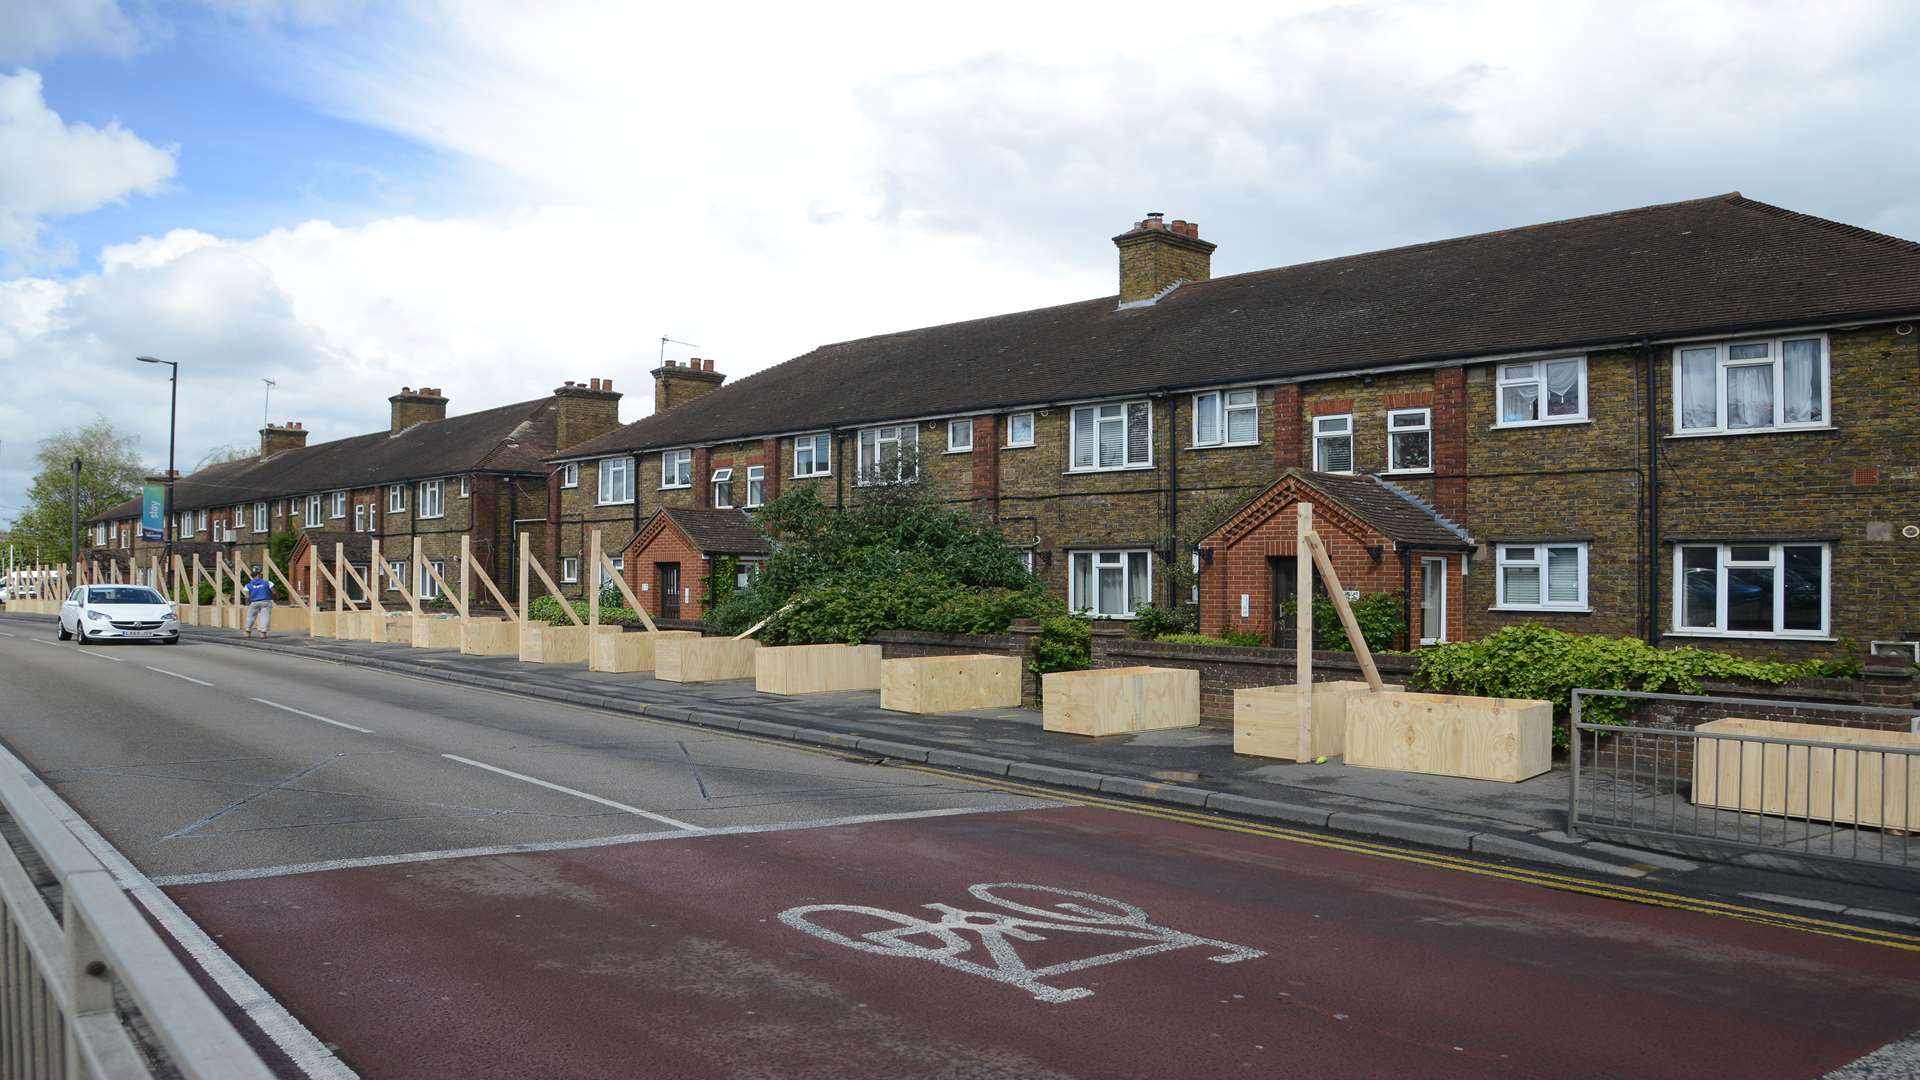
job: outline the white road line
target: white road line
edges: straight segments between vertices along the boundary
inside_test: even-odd
[[[0,637],[12,638],[17,636],[10,633],[0,632]]]
[[[124,659],[105,655],[104,654],[84,649],[77,650],[80,655],[102,660],[119,663],[124,663],[129,662]]]
[[[34,774],[26,778],[42,799],[86,847],[105,865],[123,889],[135,898],[245,1014],[310,1080],[359,1080],[357,1076],[216,943],[154,883]]]
[[[862,815],[807,821],[699,828],[686,832],[652,832],[585,839],[536,842],[350,858],[257,868],[176,875],[154,879],[157,885],[169,887],[277,877],[299,874],[463,858],[585,849],[658,841],[815,829],[879,822],[1055,808],[1061,804],[1034,798],[1029,805],[990,807],[963,807]]]
[[[451,754],[441,754],[444,758],[483,769],[606,806],[628,813],[654,820],[686,831],[701,831],[700,827],[660,814],[647,811],[581,791],[481,762]]]
[[[203,680],[168,670],[150,666],[146,666],[148,670],[207,687],[211,687],[215,684]]]
[[[321,722],[361,733],[372,734],[372,730],[328,718],[261,698],[255,697],[250,699],[261,704]]]

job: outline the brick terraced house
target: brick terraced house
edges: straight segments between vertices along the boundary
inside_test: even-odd
[[[1292,504],[1313,500],[1348,587],[1403,594],[1409,643],[1462,639],[1516,622],[1785,656],[1832,652],[1837,641],[1920,638],[1920,245],[1729,194],[1217,278],[1196,224],[1149,215],[1120,236],[1117,296],[828,345],[728,385],[709,361],[655,369],[655,413],[549,456],[548,563],[579,558],[594,527],[617,552],[661,509],[753,508],[802,483],[836,506],[859,502],[871,482],[907,472],[940,499],[998,522],[1045,582],[1081,611],[1124,619],[1142,602],[1200,604],[1203,631],[1235,628],[1284,637],[1274,613],[1291,594]],[[698,584],[703,568],[680,567],[681,581]]]
[[[565,383],[552,396],[448,418],[447,399],[437,388],[404,388],[390,399],[390,428],[308,447],[308,430],[296,423],[263,428],[259,456],[202,469],[175,482],[173,551],[188,564],[196,553],[210,569],[216,552],[254,567],[265,561],[271,535],[290,532],[297,537],[291,558],[296,586],[307,592],[307,551],[317,547],[321,562],[331,570],[337,542],[364,579],[368,574],[373,539],[379,538],[387,568],[383,591],[402,581],[431,599],[438,591],[430,574],[412,563],[414,538],[421,539],[421,559],[450,577],[457,572],[461,537],[468,538],[477,562],[510,594],[517,576],[513,559],[515,523],[545,541],[547,484],[544,457],[617,427],[619,394],[596,378],[585,384]],[[89,519],[90,559],[147,569],[166,545],[137,539],[140,504],[136,498]],[[323,601],[332,596],[322,579]]]

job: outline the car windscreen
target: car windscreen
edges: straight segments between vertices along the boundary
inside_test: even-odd
[[[87,598],[89,604],[104,605],[159,604],[165,603],[162,597],[154,590],[142,587],[104,588],[95,588],[89,591]]]

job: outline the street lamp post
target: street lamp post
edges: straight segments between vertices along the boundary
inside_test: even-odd
[[[177,408],[178,363],[147,356],[135,357],[140,363],[165,364],[170,368],[169,446],[163,519],[164,552],[163,575],[172,568],[172,550],[177,530],[174,509],[175,459],[175,440]]]

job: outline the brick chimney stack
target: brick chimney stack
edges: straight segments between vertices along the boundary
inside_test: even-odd
[[[441,420],[446,417],[447,399],[439,388],[422,387],[416,390],[404,386],[400,393],[389,398],[391,409],[390,434],[396,434],[418,423]]]
[[[582,384],[569,379],[554,391],[557,415],[556,450],[563,450],[611,431],[619,426],[619,403],[622,395],[614,389],[613,379],[593,378]]]
[[[1150,212],[1130,230],[1112,239],[1119,252],[1119,302],[1123,305],[1152,300],[1169,286],[1180,281],[1204,281],[1210,279],[1210,257],[1217,245],[1200,239],[1197,223],[1178,219],[1168,223],[1161,212]]]
[[[713,359],[692,358],[683,365],[675,361],[666,361],[651,373],[655,381],[655,413],[661,413],[718,389],[726,377],[716,372]]]
[[[286,450],[304,448],[309,433],[300,422],[290,421],[278,426],[272,425],[260,429],[260,457],[263,459]]]

